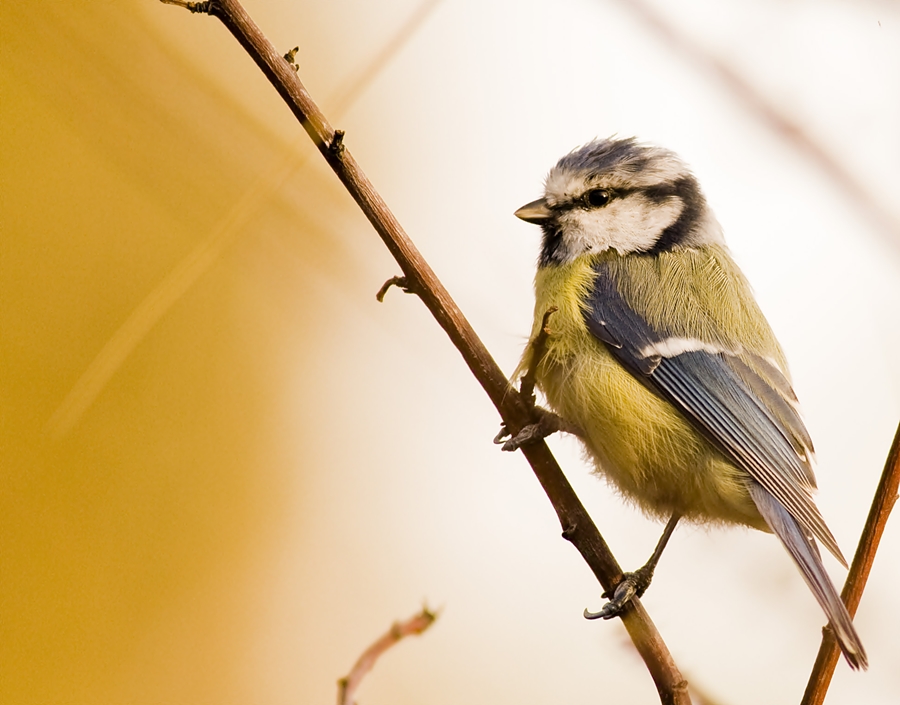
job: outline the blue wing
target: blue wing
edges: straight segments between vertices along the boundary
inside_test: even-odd
[[[596,278],[584,310],[585,323],[592,334],[607,346],[612,355],[637,378],[681,410],[696,427],[749,475],[748,488],[751,498],[770,528],[776,533],[796,563],[831,624],[844,655],[853,668],[867,668],[867,656],[848,613],[823,567],[813,535],[846,566],[843,556],[811,497],[815,483],[810,464],[812,444],[793,402],[797,402],[787,378],[771,363],[744,350],[728,350],[710,343],[671,336],[668,332],[655,330],[640,314],[633,310],[618,291],[609,266],[601,262],[595,266]]]
[[[780,504],[799,525],[805,535],[814,536],[846,566],[846,562],[812,498],[814,479],[810,464],[812,444],[797,411],[790,403],[793,393],[784,375],[771,363],[740,350],[728,350],[714,344],[672,337],[664,331],[654,330],[645,319],[631,308],[619,292],[608,265],[601,262],[595,266],[596,278],[584,310],[584,318],[590,332],[607,346],[613,356],[634,375],[682,411],[690,421]]]

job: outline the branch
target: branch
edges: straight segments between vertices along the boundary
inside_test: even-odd
[[[498,410],[509,431],[514,434],[533,421],[530,409],[513,389],[464,316],[356,162],[352,155],[308,93],[294,69],[265,37],[237,0],[214,0],[208,3],[186,3],[167,1],[218,17],[250,55],[284,100],[373,226],[400,266],[408,286],[418,295],[449,337]],[[544,442],[526,445],[522,450],[557,513],[565,537],[578,549],[604,589],[609,592],[622,579],[622,570]],[[687,685],[657,630],[638,599],[622,616],[623,623],[655,682],[663,705],[690,705]]]
[[[887,521],[897,499],[900,482],[900,424],[897,430],[862,534],[842,592],[842,598],[851,617],[856,613]],[[823,631],[823,638],[801,705],[821,705],[827,692],[839,655],[839,650],[832,630],[827,626]]]
[[[437,613],[430,611],[427,607],[423,607],[422,611],[403,622],[394,623],[388,631],[374,642],[361,654],[348,675],[338,681],[338,705],[354,705],[354,697],[364,677],[374,666],[379,657],[405,637],[413,635],[420,635],[430,627],[437,618]]]

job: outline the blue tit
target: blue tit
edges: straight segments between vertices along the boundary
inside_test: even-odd
[[[517,217],[541,227],[543,235],[535,283],[535,323],[519,371],[534,367],[538,389],[568,428],[576,428],[598,472],[649,515],[668,520],[666,531],[648,565],[629,577],[633,584],[610,602],[604,617],[620,612],[628,598],[645,590],[659,555],[678,520],[740,524],[776,534],[794,560],[829,621],[846,660],[855,669],[868,667],[866,654],[848,613],[824,568],[816,539],[846,567],[846,562],[814,501],[813,444],[802,420],[783,353],[746,280],[726,248],[721,229],[690,170],[673,152],[629,139],[596,140],[564,156],[548,174],[543,197],[517,210]],[[553,308],[542,353],[535,361],[535,344],[546,312]]]

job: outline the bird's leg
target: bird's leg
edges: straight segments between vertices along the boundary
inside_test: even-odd
[[[501,430],[493,440],[495,444],[502,444],[502,451],[514,451],[522,446],[539,441],[556,432],[560,431],[576,435],[583,436],[581,429],[549,410],[539,406],[534,406],[532,411],[537,418],[537,422],[524,426],[515,436],[511,436],[505,424],[501,425]]]
[[[681,516],[679,512],[674,512],[669,520],[661,536],[653,553],[647,563],[636,571],[624,574],[622,580],[615,586],[611,597],[608,591],[602,596],[611,598],[598,612],[591,612],[585,608],[584,615],[585,619],[609,619],[620,615],[634,596],[641,597],[650,585],[657,564]]]

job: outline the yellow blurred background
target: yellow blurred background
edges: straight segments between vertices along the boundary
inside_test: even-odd
[[[394,289],[380,306],[373,294],[398,269],[269,85],[218,21],[151,1],[5,4],[1,5],[0,378],[3,486],[0,510],[0,695],[4,703],[325,703],[366,643],[426,601],[444,611],[431,632],[389,653],[364,686],[360,702],[655,702],[654,689],[618,624],[587,624],[579,612],[600,604],[597,586],[569,546],[523,460],[490,446],[499,419],[420,303]],[[709,72],[677,55],[622,2],[254,2],[245,6],[280,49],[299,45],[300,75],[445,282],[506,370],[512,371],[530,326],[530,284],[538,237],[509,214],[539,193],[542,175],[563,152],[597,135],[634,133],[677,149],[693,164],[786,348],[820,453],[820,505],[846,553],[853,549],[900,413],[896,351],[900,343],[900,239],[742,106]],[[897,224],[900,14],[892,4],[737,2],[730,11],[691,1],[677,17],[660,14],[712,54],[722,53],[852,171]],[[797,703],[817,647],[822,617],[795,571],[770,536],[685,527],[676,536],[645,602],[689,679],[728,703]],[[830,702],[892,703],[900,689],[896,650],[900,539],[894,518],[858,619],[873,670],[854,676],[840,664]],[[590,477],[571,438],[552,439],[570,477],[625,566],[642,563],[660,530]]]

